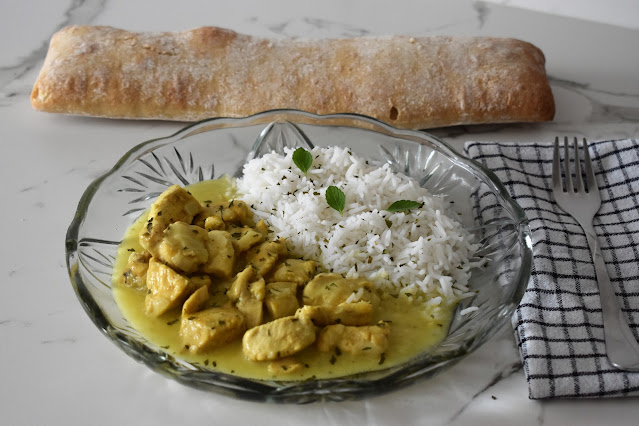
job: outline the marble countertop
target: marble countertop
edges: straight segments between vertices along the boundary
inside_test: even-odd
[[[607,2],[604,10],[599,1],[536,2],[527,0],[480,2],[325,0],[319,2],[236,0],[232,2],[210,1],[36,0],[28,2],[1,2],[0,7],[0,135],[3,149],[0,158],[2,213],[2,296],[0,300],[0,410],[3,424],[191,424],[232,422],[236,424],[431,424],[529,425],[556,424],[636,424],[639,408],[636,399],[569,401],[529,401],[526,383],[511,327],[505,327],[488,344],[439,376],[386,395],[353,402],[279,406],[241,401],[188,388],[157,374],[125,355],[95,328],[79,304],[67,277],[63,240],[83,191],[96,178],[107,171],[129,149],[142,141],[170,134],[183,127],[183,123],[124,121],[51,115],[32,111],[28,97],[53,32],[68,24],[101,24],[136,30],[181,30],[203,25],[216,25],[251,34],[269,36],[330,37],[400,33],[414,35],[446,34],[508,36],[532,42],[544,51],[558,112],[552,123],[469,126],[431,130],[460,150],[465,141],[552,141],[556,135],[584,136],[593,141],[639,136],[639,4],[629,1]]]

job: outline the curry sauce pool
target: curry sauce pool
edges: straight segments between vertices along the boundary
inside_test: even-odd
[[[392,331],[390,335],[389,347],[383,356],[356,356],[345,353],[331,352],[327,353],[319,352],[312,346],[294,356],[304,365],[303,369],[296,373],[277,374],[269,371],[269,362],[257,362],[247,360],[242,353],[241,340],[236,340],[223,347],[211,350],[205,354],[194,355],[185,350],[178,333],[179,327],[179,313],[168,314],[160,318],[147,317],[144,313],[144,292],[120,286],[115,288],[116,299],[122,311],[131,324],[152,342],[160,347],[169,354],[214,370],[253,379],[276,380],[293,380],[333,378],[390,367],[401,363],[426,350],[443,339],[446,335],[451,309],[440,310],[434,319],[420,308],[409,303],[388,299],[379,308],[382,317],[387,321],[391,321]]]
[[[129,255],[134,251],[139,253],[143,250],[138,240],[139,231],[148,223],[143,216],[127,231],[119,251],[114,272],[115,283],[114,290],[116,300],[123,313],[132,325],[152,342],[170,354],[211,369],[249,378],[262,379],[295,380],[337,377],[384,368],[401,363],[424,351],[444,338],[446,334],[454,304],[441,303],[437,306],[428,306],[403,294],[380,293],[379,305],[374,312],[372,323],[376,324],[380,321],[390,327],[388,347],[382,354],[364,354],[352,355],[336,349],[326,352],[320,352],[312,345],[293,356],[304,367],[293,372],[269,370],[269,362],[248,361],[243,353],[241,339],[235,340],[226,345],[195,354],[186,348],[179,334],[180,324],[180,309],[173,309],[157,317],[145,315],[145,300],[147,291],[143,288],[122,285],[119,279],[125,272]],[[217,180],[198,183],[188,189],[201,202],[218,203],[229,200],[232,193],[229,180]],[[231,280],[218,280],[217,285],[226,290],[231,286]],[[217,295],[212,294],[212,299],[224,296],[223,292]]]

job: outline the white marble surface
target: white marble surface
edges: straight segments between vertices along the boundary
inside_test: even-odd
[[[537,125],[494,125],[437,129],[432,132],[460,148],[465,140],[551,141],[555,135],[582,135],[594,140],[639,136],[639,3],[633,0],[607,2],[591,1],[554,2],[516,1],[472,2],[328,0],[302,3],[294,0],[221,2],[217,1],[34,0],[23,2],[8,0],[0,3],[0,135],[3,150],[0,158],[2,217],[0,324],[0,424],[197,424],[201,423],[270,424],[479,424],[483,425],[636,424],[639,413],[637,399],[531,402],[510,327],[505,328],[488,344],[442,375],[384,396],[346,403],[321,403],[304,406],[278,406],[240,401],[187,388],[156,374],[132,360],[100,334],[83,311],[68,281],[64,257],[64,236],[83,191],[91,181],[109,169],[129,148],[147,139],[168,135],[183,126],[179,123],[114,121],[40,114],[30,109],[28,96],[53,31],[71,23],[106,24],[134,30],[177,30],[212,24],[256,35],[317,37],[401,33],[414,35],[453,34],[510,36],[533,42],[545,52],[557,106],[555,122]]]

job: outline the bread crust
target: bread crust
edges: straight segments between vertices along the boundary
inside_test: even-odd
[[[395,36],[308,40],[296,39],[275,40],[250,36],[215,27],[204,27],[181,32],[137,33],[109,27],[70,26],[54,34],[44,63],[31,94],[31,105],[39,111],[115,118],[195,121],[212,117],[241,117],[271,109],[286,108],[303,110],[317,114],[356,113],[371,116],[400,128],[419,129],[465,124],[549,121],[554,117],[555,105],[545,70],[545,59],[541,51],[531,44],[515,39],[479,37],[419,37]]]

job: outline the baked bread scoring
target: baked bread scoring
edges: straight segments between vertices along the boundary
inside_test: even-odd
[[[554,117],[554,101],[545,70],[545,58],[538,48],[520,40],[504,38],[435,36],[429,37],[390,36],[340,39],[270,39],[254,37],[215,27],[204,27],[183,32],[137,33],[108,27],[70,26],[54,34],[44,63],[31,94],[33,108],[41,111],[115,118],[193,121],[213,117],[241,117],[271,109],[286,108],[302,110],[318,114],[355,113],[371,116],[400,128],[420,129],[465,124],[549,121]]]

